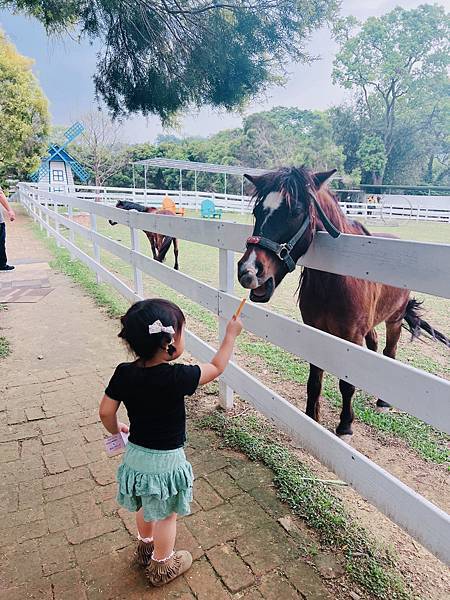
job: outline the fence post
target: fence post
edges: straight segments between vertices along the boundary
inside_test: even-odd
[[[223,249],[219,249],[219,290],[225,292],[233,294],[234,289],[234,253],[231,251]],[[233,390],[220,379],[219,380],[219,400],[220,406],[226,410],[233,408]],[[219,316],[219,340],[222,341],[224,337],[227,323],[227,319],[222,316]]]
[[[57,202],[53,204],[55,215],[54,221],[55,227],[57,234],[61,234],[60,225],[58,220],[59,210],[59,203]],[[61,247],[61,243],[57,235],[56,237],[56,241],[57,247]]]
[[[94,260],[99,264],[101,264],[100,252],[100,248],[97,243],[93,239],[93,252]],[[97,231],[97,214],[90,212],[90,223],[91,229],[95,234]],[[101,283],[101,279],[98,273],[96,271],[96,279],[97,283]]]
[[[39,224],[41,232],[43,230],[42,219],[43,218],[40,196],[39,197],[39,192],[36,193],[36,197],[37,207],[36,205],[37,214],[39,218]]]
[[[68,209],[68,216],[70,221],[73,222],[73,209],[70,203],[70,201],[67,205]],[[73,244],[74,242],[74,232],[72,228],[70,228],[69,231],[69,239]]]
[[[32,209],[33,218],[36,224],[37,220],[38,222],[37,208],[36,204],[36,200],[34,192],[31,192],[30,195],[31,211]]]
[[[143,298],[144,296],[143,281],[142,276],[142,272],[137,266],[133,264],[134,280],[134,290],[139,297]],[[135,221],[131,215],[130,224],[131,242],[132,250],[138,253],[140,249],[139,234],[139,229],[137,229],[131,224]],[[129,213],[136,213],[138,212],[133,210]]]

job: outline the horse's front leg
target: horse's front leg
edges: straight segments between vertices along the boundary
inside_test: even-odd
[[[178,255],[178,242],[177,238],[173,238],[173,244],[175,260],[174,268],[175,270],[179,270]]]
[[[151,246],[152,254],[154,260],[157,260],[157,252],[154,233],[150,232],[145,232],[149,241]]]
[[[339,380],[339,387],[342,397],[342,410],[340,416],[340,422],[336,429],[336,433],[339,437],[350,436],[354,433],[351,426],[354,419],[354,414],[352,406],[352,400],[355,390],[355,386],[344,380]]]
[[[322,386],[323,370],[311,364],[307,386],[307,395],[306,414],[313,419],[318,422],[320,417],[320,397]]]

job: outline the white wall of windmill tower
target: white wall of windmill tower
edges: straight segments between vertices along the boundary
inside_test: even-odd
[[[63,192],[70,193],[75,191],[73,172],[69,163],[61,160],[52,160],[49,164],[48,169],[41,174],[38,183],[38,187],[46,191],[55,192]]]

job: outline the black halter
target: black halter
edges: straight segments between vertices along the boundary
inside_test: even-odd
[[[286,266],[289,272],[295,271],[296,263],[291,256],[291,252],[303,236],[310,225],[311,220],[308,212],[307,216],[301,227],[296,233],[288,242],[280,244],[262,236],[252,236],[247,239],[246,246],[253,245],[266,249],[274,253]],[[309,191],[308,198],[308,205],[312,202],[326,230],[333,238],[337,238],[341,233],[331,222],[325,214],[314,194]]]

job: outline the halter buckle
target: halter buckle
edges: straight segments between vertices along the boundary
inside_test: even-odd
[[[279,247],[277,253],[276,251],[276,255],[283,261],[290,255],[290,249],[286,243],[282,243],[284,244],[279,244]]]

